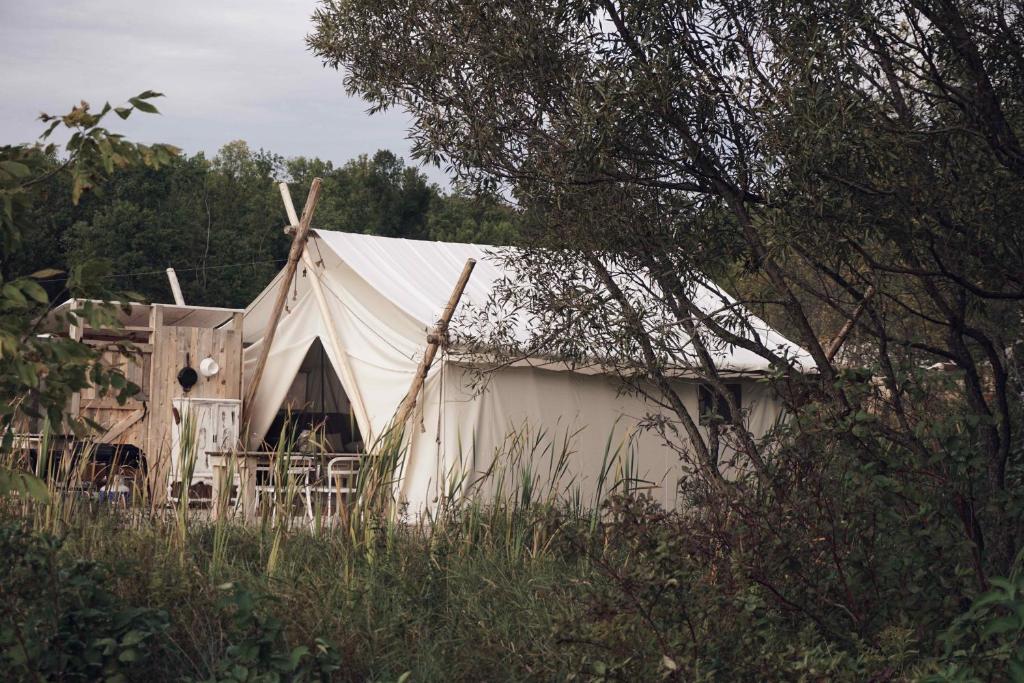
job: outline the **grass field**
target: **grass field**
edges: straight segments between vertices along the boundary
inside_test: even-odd
[[[391,508],[389,497],[366,489],[348,515],[329,524],[293,515],[295,487],[270,500],[255,524],[244,524],[231,514],[211,522],[209,511],[183,505],[155,506],[140,498],[126,506],[63,490],[55,481],[68,481],[67,473],[50,477],[45,499],[16,494],[0,500],[0,660],[8,680],[238,681],[787,680],[817,681],[986,680],[1009,670],[1019,657],[1023,626],[1005,616],[1024,613],[1024,576],[1016,572],[965,614],[962,600],[923,615],[914,606],[942,601],[942,594],[906,590],[899,580],[886,587],[860,630],[842,607],[828,604],[845,575],[831,573],[817,558],[818,536],[803,542],[799,525],[781,540],[735,537],[735,546],[708,545],[700,510],[669,512],[618,487],[594,505],[572,504],[550,493],[557,488],[530,477],[508,475],[490,503],[440,501],[436,514],[413,521]],[[750,574],[770,552],[776,554],[774,578]],[[807,578],[796,555],[810,542],[810,566],[821,575]]]
[[[370,523],[354,537],[350,529],[288,530],[265,523],[255,527],[191,520],[183,537],[178,518],[116,512],[101,504],[77,505],[73,518],[55,533],[61,546],[38,550],[40,533],[19,533],[43,526],[44,516],[11,509],[4,513],[6,578],[9,616],[23,624],[33,622],[32,613],[49,610],[66,615],[89,606],[66,588],[77,562],[97,563],[100,571],[91,580],[112,596],[111,616],[136,608],[156,609],[166,621],[146,640],[145,673],[148,680],[227,679],[233,665],[241,666],[239,680],[256,680],[250,674],[275,670],[274,657],[290,656],[296,647],[310,649],[294,670],[279,666],[283,681],[302,671],[315,678],[317,653],[335,678],[347,680],[399,680],[405,674],[415,680],[514,680],[528,677],[563,678],[571,669],[558,655],[558,626],[578,618],[577,593],[593,572],[588,561],[560,536],[543,516],[467,513],[432,527]],[[29,568],[19,589],[16,565],[37,556],[41,567]],[[258,647],[255,653],[238,653],[238,645]],[[127,665],[126,676],[131,679],[140,672]],[[34,635],[39,638],[48,627],[43,623]]]

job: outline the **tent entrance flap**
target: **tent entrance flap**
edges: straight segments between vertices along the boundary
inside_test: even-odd
[[[317,337],[309,347],[265,436],[264,443],[271,448],[276,447],[282,438],[297,437],[307,431],[329,452],[359,453],[364,451],[362,436],[349,398],[321,340]]]

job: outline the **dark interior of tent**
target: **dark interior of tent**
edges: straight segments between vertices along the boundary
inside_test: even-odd
[[[282,439],[293,439],[297,442],[291,449],[300,450],[312,446],[309,441],[315,442],[318,450],[336,453],[364,453],[364,445],[348,398],[321,341],[317,339],[311,345],[265,438],[265,445],[273,450]]]

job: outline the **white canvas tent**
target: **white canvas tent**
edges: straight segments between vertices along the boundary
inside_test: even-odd
[[[505,274],[487,246],[419,241],[314,230],[305,247],[309,258],[289,283],[280,274],[244,312],[245,380],[249,383],[270,322],[273,302],[282,286],[289,288],[286,306],[270,350],[266,368],[251,405],[249,445],[257,444],[266,434],[318,340],[343,389],[354,420],[368,445],[387,428],[410,386],[432,330],[467,259],[478,260],[460,306],[485,306],[494,282]],[[602,469],[626,470],[646,483],[652,494],[666,505],[674,505],[680,458],[654,431],[638,428],[653,409],[640,398],[621,393],[615,379],[594,371],[571,371],[563,365],[521,364],[492,372],[482,390],[475,388],[479,376],[466,358],[442,353],[432,366],[407,429],[408,442],[397,494],[414,510],[430,507],[454,480],[465,490],[508,451],[516,433],[540,443],[531,466],[540,481],[548,481],[549,460],[568,438],[572,453],[560,485],[590,501],[602,479]],[[763,359],[743,349],[722,348],[723,367],[735,373],[742,390],[742,408],[753,434],[764,434],[779,418],[780,408],[769,387],[755,378],[768,367]],[[751,319],[761,338],[791,357],[806,358],[806,354],[756,319]],[[680,391],[693,415],[697,414],[698,384],[680,378]],[[318,277],[324,297],[320,301],[309,282]],[[609,468],[608,453],[619,456]],[[522,477],[522,470],[508,475]]]

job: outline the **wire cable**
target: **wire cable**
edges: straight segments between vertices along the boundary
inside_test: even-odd
[[[175,268],[175,272],[193,272],[203,270],[220,269],[271,264],[279,264],[284,262],[288,259],[275,259],[273,260],[255,261],[199,267],[185,268]],[[101,276],[104,279],[124,277],[130,277],[154,275],[166,275],[166,269],[162,270],[144,271],[125,273],[114,273]],[[65,276],[35,280],[41,283],[66,281],[69,277]]]

